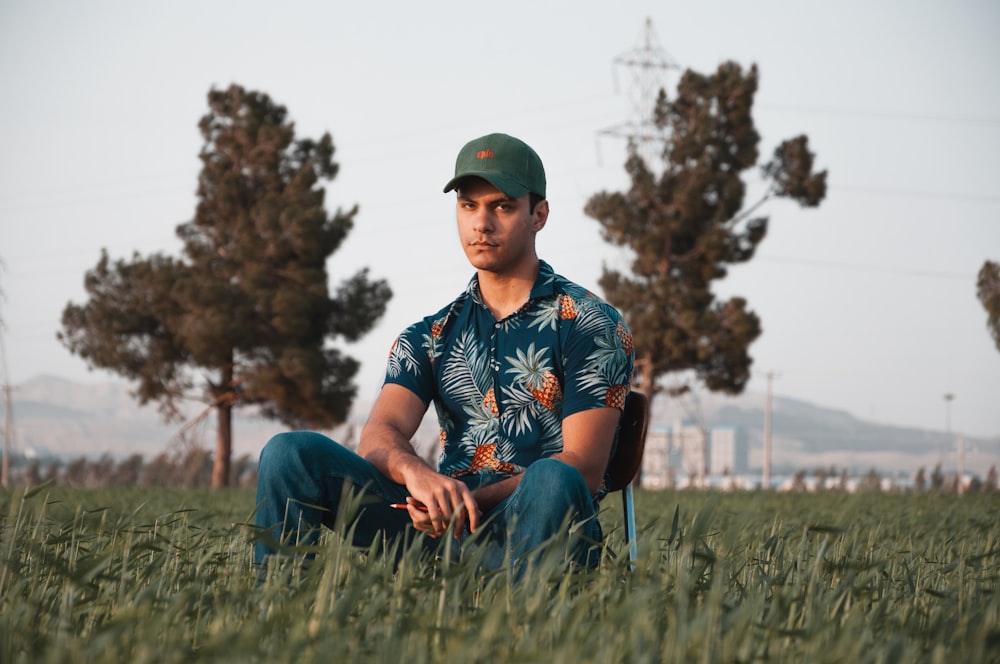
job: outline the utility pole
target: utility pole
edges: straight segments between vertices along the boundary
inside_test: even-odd
[[[938,460],[942,462],[947,454],[947,449],[950,445],[950,413],[951,403],[956,396],[951,392],[943,394],[943,398],[945,402],[945,441],[939,453],[940,459]]]
[[[637,46],[623,53],[614,59],[614,65],[625,67],[631,78],[631,85],[628,92],[631,104],[630,116],[627,121],[600,131],[600,135],[607,135],[627,139],[630,149],[634,149],[643,159],[652,172],[660,170],[653,167],[662,160],[662,152],[665,141],[664,132],[656,125],[653,114],[655,103],[661,90],[666,90],[666,71],[680,68],[660,45],[651,20],[647,18]],[[617,89],[617,73],[615,79]]]
[[[11,387],[8,383],[2,387],[4,393],[5,409],[4,443],[2,453],[2,465],[0,465],[0,485],[4,488],[9,488],[10,484],[9,480],[10,466],[10,449],[12,445],[11,441],[13,436],[13,420],[11,400]]]
[[[957,441],[957,478],[956,491],[958,496],[962,496],[964,493],[964,484],[963,480],[964,474],[965,440],[964,435],[959,435]]]
[[[945,393],[943,396],[945,403],[945,430],[946,434],[950,434],[950,405],[955,397],[953,393]]]
[[[963,480],[964,472],[965,439],[961,435],[956,438],[956,452],[957,456],[956,473],[956,492],[960,497],[964,492]],[[946,457],[948,448],[951,446],[951,433],[950,414],[951,402],[955,399],[955,395],[949,392],[943,395],[945,403],[945,439],[944,448],[941,453],[942,458]]]
[[[2,462],[0,462],[0,487],[9,488],[10,454],[14,432],[11,393],[12,388],[8,381],[8,375],[4,340],[2,336],[2,329],[0,329],[0,367],[3,371],[4,384],[0,387],[3,391],[5,419],[3,435],[4,437],[2,455]]]
[[[771,487],[771,479],[770,474],[772,447],[772,387],[773,379],[778,375],[770,371],[767,375],[767,384],[766,401],[764,419],[764,448],[762,488],[768,491]]]
[[[2,461],[0,461],[0,487],[9,488],[10,457],[10,450],[12,446],[11,440],[13,435],[13,418],[11,400],[11,387],[9,383],[9,377],[6,360],[6,354],[3,333],[5,328],[4,321],[0,317],[0,368],[2,372],[3,382],[2,389],[4,394],[5,412],[4,439],[2,453]],[[6,266],[0,259],[0,270]],[[3,292],[0,288],[0,298],[4,297]]]

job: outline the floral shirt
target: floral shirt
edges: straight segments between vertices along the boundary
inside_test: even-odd
[[[478,279],[475,275],[464,292],[448,306],[406,329],[392,346],[384,380],[408,388],[427,404],[434,402],[441,430],[439,471],[464,480],[475,488],[522,472],[531,462],[562,451],[562,419],[576,412],[606,406],[622,408],[628,392],[634,357],[631,335],[618,312],[595,295],[555,273],[543,260],[527,302],[518,311],[497,322],[480,297]]]

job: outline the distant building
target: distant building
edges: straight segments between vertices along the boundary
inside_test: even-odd
[[[733,475],[746,473],[749,469],[748,463],[749,449],[748,436],[742,427],[728,426],[709,427],[704,430],[696,425],[678,423],[673,426],[653,425],[648,430],[641,472],[642,486],[649,488],[663,488],[673,486],[691,477]]]
[[[709,429],[710,440],[709,451],[709,475],[743,474],[749,470],[748,460],[749,454],[749,448],[748,437],[745,430],[740,427],[732,426],[718,426]]]
[[[655,489],[669,487],[675,484],[676,467],[671,458],[670,431],[669,427],[651,426],[647,432],[644,452],[640,472],[640,482],[643,487]]]

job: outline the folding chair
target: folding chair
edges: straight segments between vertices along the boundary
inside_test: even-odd
[[[644,450],[647,426],[648,399],[643,393],[632,391],[627,396],[619,425],[617,446],[609,464],[607,472],[609,492],[621,491],[622,495],[626,542],[629,546],[630,569],[634,569],[634,565],[637,555],[636,530],[634,509],[633,482],[640,468]]]

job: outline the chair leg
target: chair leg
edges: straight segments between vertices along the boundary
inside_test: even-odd
[[[630,571],[634,571],[637,554],[637,544],[635,518],[634,509],[633,486],[631,482],[622,490],[622,497],[625,527],[625,534],[626,542],[629,546],[629,551]]]

